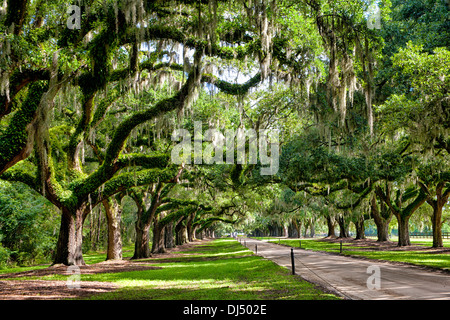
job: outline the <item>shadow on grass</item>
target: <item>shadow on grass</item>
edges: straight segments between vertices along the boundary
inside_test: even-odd
[[[319,300],[327,299],[324,295],[320,296],[313,290],[294,291],[288,288],[284,289],[283,288],[277,289],[262,286],[258,288],[241,288],[237,286],[225,285],[221,287],[207,288],[141,288],[128,287],[120,289],[113,293],[106,293],[91,297],[91,300]]]
[[[336,296],[322,292],[313,285],[296,277],[291,276],[288,270],[277,265],[271,261],[255,255],[235,241],[215,241],[206,245],[199,245],[193,250],[185,251],[181,253],[191,255],[167,258],[154,258],[137,260],[137,262],[145,262],[163,268],[156,270],[135,271],[81,276],[82,280],[93,281],[106,281],[118,284],[121,288],[114,292],[97,295],[91,299],[117,299],[121,300],[132,299],[148,299],[177,300],[181,299],[194,300],[219,300],[228,299],[235,300],[284,299],[309,300],[338,299]]]
[[[184,299],[218,300],[227,299],[294,299],[298,300],[307,299],[332,299],[337,297],[321,292],[311,284],[289,275],[288,271],[263,258],[253,256],[219,260],[201,261],[194,263],[185,261],[165,265],[162,269],[136,272],[128,272],[97,275],[91,280],[114,282],[123,288],[113,293],[107,293],[93,297],[93,299],[154,299],[175,300]]]

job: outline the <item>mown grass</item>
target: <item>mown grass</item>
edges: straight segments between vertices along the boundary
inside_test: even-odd
[[[86,264],[93,264],[101,262],[106,260],[107,255],[106,251],[89,251],[83,254],[83,256],[84,260]],[[122,255],[124,259],[130,258],[133,256],[134,250],[134,246],[132,245],[127,245],[129,246],[124,246],[122,249]]]
[[[23,272],[35,270],[43,269],[48,267],[49,265],[45,264],[47,265],[28,266],[22,267],[7,267],[0,269],[0,274],[14,273],[19,272]]]
[[[300,300],[318,300],[341,299],[333,295],[323,292],[310,283],[302,280],[297,276],[292,276],[288,270],[277,265],[273,262],[256,255],[233,239],[217,239],[196,246],[192,249],[170,258],[162,256],[153,258],[138,260],[151,266],[160,267],[160,269],[94,274],[81,274],[81,281],[103,281],[115,283],[119,288],[115,291],[96,295],[89,298],[95,300],[129,300],[149,299],[172,300]],[[104,261],[104,253],[88,253],[85,257],[86,262]],[[65,280],[68,276],[55,274],[38,278],[44,280]]]
[[[121,287],[117,291],[94,296],[91,299],[123,299],[204,300],[249,300],[294,299],[298,300],[307,299],[337,299],[336,296],[324,293],[317,289],[311,284],[296,277],[292,277],[287,269],[281,267],[270,261],[257,256],[234,240],[224,239],[218,239],[203,245],[198,245],[194,249],[181,252],[188,255],[171,258],[155,258],[140,260],[162,268],[156,270],[109,273],[85,276],[80,280],[93,281],[104,281],[113,282]]]
[[[370,250],[361,250],[361,247],[343,242],[343,252],[342,254],[350,256],[358,256],[373,259],[397,262],[402,262],[446,270],[450,270],[450,254],[446,253],[439,253],[427,252],[419,250],[403,251],[395,250],[377,251],[376,249]],[[319,241],[316,239],[301,239],[301,248],[308,250],[321,251],[336,253],[340,253],[340,243],[333,242]],[[281,239],[270,237],[261,237],[260,240],[268,240],[269,242],[278,243],[289,246],[295,247],[299,247],[300,243],[299,239]],[[411,241],[412,245],[419,246],[423,246],[424,248],[431,247],[432,244],[430,239],[412,239]],[[444,247],[450,247],[450,240],[444,240]]]
[[[366,258],[398,262],[402,262],[446,270],[450,270],[450,254],[443,254],[425,253],[418,251],[375,251],[371,252],[359,251],[353,251],[351,252],[345,252],[346,255],[361,256]]]

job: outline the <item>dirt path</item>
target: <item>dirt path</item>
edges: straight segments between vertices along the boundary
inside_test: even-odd
[[[294,254],[295,272],[303,278],[324,288],[348,299],[363,300],[428,300],[433,299],[450,300],[450,275],[445,272],[427,270],[423,268],[393,263],[373,261],[313,251],[294,248]],[[284,246],[246,238],[246,244],[249,249],[254,251],[257,244],[257,254],[273,261],[280,265],[291,269],[291,248]]]

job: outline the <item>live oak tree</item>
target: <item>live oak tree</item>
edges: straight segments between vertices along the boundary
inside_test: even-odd
[[[125,194],[119,194],[104,200],[102,202],[105,212],[107,219],[108,237],[107,250],[107,260],[122,260],[122,239],[120,226],[122,209],[121,206],[121,201],[124,195]]]
[[[377,195],[384,201],[398,221],[398,246],[407,246],[411,244],[409,234],[409,220],[414,212],[426,201],[427,196],[419,187],[419,189],[412,186],[402,190],[400,189],[393,191],[394,195],[391,195],[391,188],[388,184],[386,190],[382,190],[379,186],[377,189]]]
[[[135,187],[131,192],[131,196],[136,203],[138,208],[136,224],[136,230],[135,249],[133,259],[146,258],[151,256],[149,232],[152,225],[154,228],[153,246],[154,246],[163,240],[162,230],[158,229],[158,221],[160,213],[171,208],[176,208],[178,204],[176,200],[168,198],[166,197],[175,185],[175,182],[169,183],[158,182],[150,186],[143,190],[139,190]],[[182,170],[180,170],[177,181],[182,172]]]
[[[440,162],[439,156],[434,159],[435,160],[424,163],[418,168],[417,173],[421,189],[427,196],[426,201],[432,208],[433,212],[431,217],[433,238],[433,247],[443,247],[442,234],[443,213],[443,209],[447,202],[450,196],[450,176],[447,162]]]
[[[389,241],[389,224],[393,216],[392,212],[382,199],[376,196],[376,193],[373,193],[370,200],[371,215],[373,218],[376,225],[377,231],[377,241]]]

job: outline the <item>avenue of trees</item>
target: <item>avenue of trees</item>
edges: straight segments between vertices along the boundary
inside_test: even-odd
[[[363,238],[367,223],[373,225],[379,241],[387,241],[393,225],[398,232],[398,246],[409,246],[411,226],[430,229],[433,235],[432,247],[443,247],[442,232],[450,227],[447,205],[450,194],[449,139],[450,109],[450,3],[445,0],[345,0],[228,0],[116,1],[6,0],[0,10],[0,263],[26,263],[49,259],[53,264],[84,265],[83,251],[105,249],[108,259],[122,259],[122,246],[134,244],[133,259],[145,258],[201,237],[242,229],[249,233],[279,233],[300,236],[323,227],[330,237],[339,229],[340,236],[348,238],[349,222],[354,224],[357,238]],[[240,161],[239,153],[227,144],[221,160],[211,164],[205,155],[218,157],[217,141],[206,133],[211,127],[220,131],[243,129],[278,131],[279,165],[273,175],[261,175],[264,162],[259,152],[256,161]],[[193,141],[202,140],[203,163],[196,162],[196,148],[179,163],[170,156],[179,140],[174,134],[178,128],[189,131]],[[259,148],[274,141],[263,141]],[[252,141],[246,142],[249,153]]]

